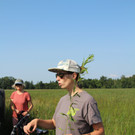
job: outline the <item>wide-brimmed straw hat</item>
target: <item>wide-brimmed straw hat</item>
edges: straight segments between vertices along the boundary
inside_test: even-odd
[[[63,60],[58,63],[57,67],[47,69],[49,70],[47,71],[55,72],[59,72],[64,71],[73,72],[80,73],[80,67],[74,60],[68,59],[67,60]]]
[[[22,79],[17,79],[13,85],[12,86],[14,89],[16,85],[19,84],[23,86],[24,88],[25,86],[25,85]]]

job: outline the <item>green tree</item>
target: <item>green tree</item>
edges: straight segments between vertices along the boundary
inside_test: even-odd
[[[128,84],[126,77],[123,75],[122,74],[121,81],[121,87],[123,88],[127,88],[127,82]]]
[[[133,75],[131,79],[131,84],[132,88],[135,88],[135,75]]]
[[[32,80],[30,83],[29,81],[25,81],[25,89],[35,89],[35,87]]]
[[[15,79],[12,77],[4,77],[0,79],[0,88],[5,89],[11,89],[13,84],[14,84]]]
[[[108,80],[107,78],[106,87],[107,88],[113,88],[114,86],[114,82],[110,77]]]
[[[44,89],[44,84],[41,80],[40,82],[38,82],[35,86],[36,89]]]
[[[107,77],[103,76],[100,77],[101,88],[106,88],[107,81]]]

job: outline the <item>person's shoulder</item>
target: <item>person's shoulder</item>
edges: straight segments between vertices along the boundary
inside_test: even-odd
[[[82,97],[85,102],[87,102],[96,103],[96,102],[92,95],[91,96],[88,92],[84,91],[83,91],[80,96]]]
[[[17,91],[13,91],[11,94],[10,98],[13,98],[16,93],[17,93]]]
[[[29,92],[25,91],[24,92],[25,95],[30,95]]]

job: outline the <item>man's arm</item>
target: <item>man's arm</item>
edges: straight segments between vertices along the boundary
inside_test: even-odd
[[[55,129],[55,123],[54,119],[50,120],[42,120],[38,119],[37,125],[42,128],[47,129]]]
[[[24,125],[24,129],[23,127],[25,133],[29,135],[30,133],[34,132],[37,127],[38,126],[45,129],[55,129],[55,122],[52,118],[52,120],[44,120],[38,119],[34,119],[30,122],[25,126]],[[32,131],[31,129],[32,127]]]
[[[105,135],[104,128],[102,123],[99,123],[91,125],[93,126],[94,131],[88,134],[82,134],[85,135]]]

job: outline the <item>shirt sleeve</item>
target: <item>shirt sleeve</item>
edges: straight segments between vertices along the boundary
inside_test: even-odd
[[[89,101],[85,103],[84,110],[84,114],[85,114],[84,118],[89,125],[92,125],[97,123],[102,122],[102,121],[99,110],[98,109],[97,102],[93,99],[89,100]]]
[[[10,97],[10,99],[13,99],[14,97],[14,93],[16,92],[13,92]]]
[[[28,102],[29,101],[31,100],[31,97],[29,93],[27,92],[26,98]]]
[[[56,115],[59,109],[60,105],[60,101],[59,101],[56,107],[55,112],[53,116],[53,118],[56,122]]]

